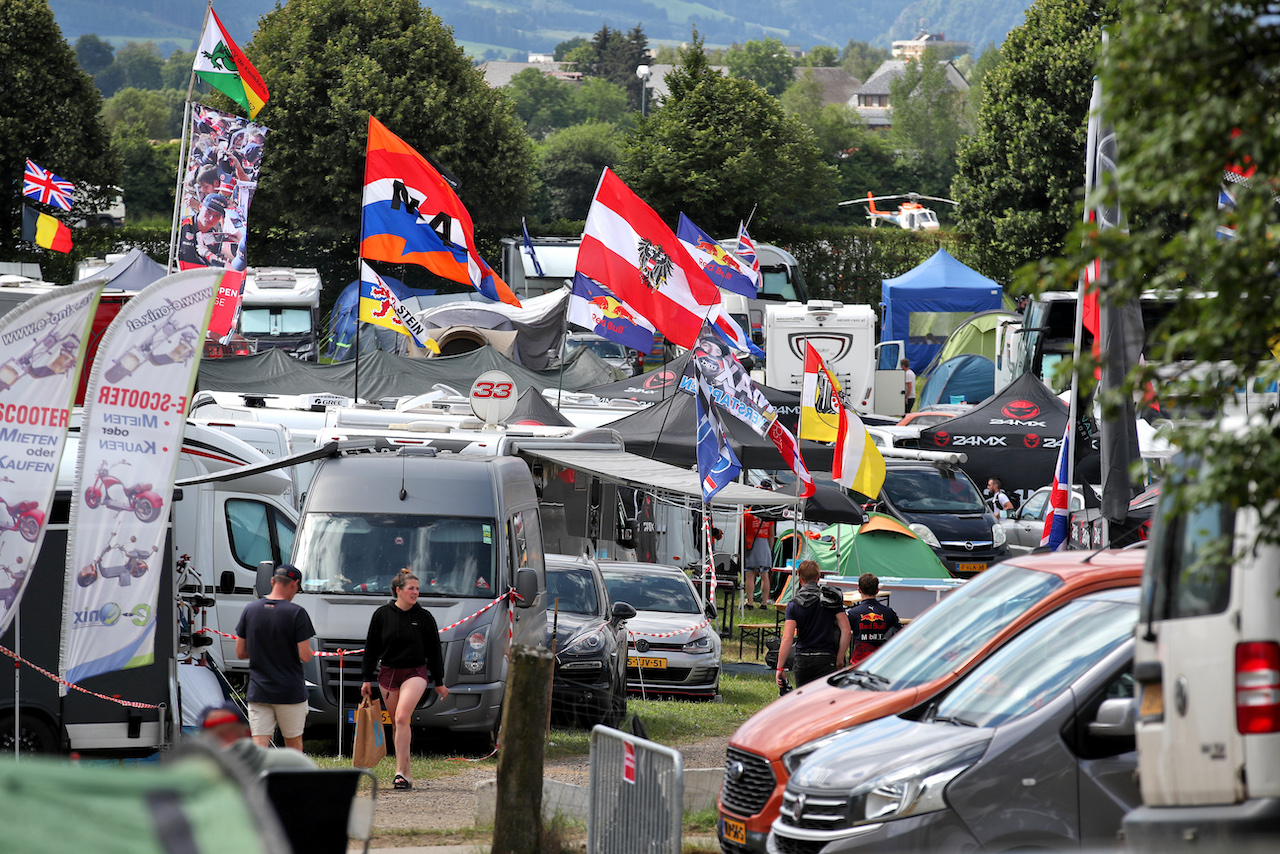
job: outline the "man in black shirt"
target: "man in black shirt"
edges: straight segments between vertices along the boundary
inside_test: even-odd
[[[795,672],[797,687],[833,672],[846,657],[850,638],[850,625],[842,607],[842,598],[837,590],[821,587],[817,584],[820,571],[816,561],[806,560],[800,563],[796,570],[801,586],[785,610],[785,622],[779,653],[776,680],[780,688],[785,682],[784,667],[793,643],[796,648]]]
[[[291,601],[299,590],[302,576],[297,567],[282,563],[271,578],[271,593],[246,606],[236,627],[236,654],[239,659],[249,659],[250,678],[248,691],[249,719],[254,741],[262,747],[269,745],[278,724],[286,746],[302,751],[303,733],[308,706],[303,664],[313,657],[310,639],[316,635],[307,611]]]
[[[846,612],[852,633],[851,665],[856,665],[869,656],[902,627],[899,617],[893,609],[875,598],[879,588],[878,577],[869,572],[860,575],[858,583],[863,600]]]

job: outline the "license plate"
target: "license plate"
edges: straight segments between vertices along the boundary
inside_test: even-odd
[[[722,818],[722,833],[724,840],[746,846],[747,842],[746,830],[745,823],[727,818]]]
[[[987,568],[987,564],[983,563],[957,563],[957,572],[982,572]]]
[[[634,657],[630,660],[634,662],[634,666],[641,669],[666,669],[668,661],[664,658],[642,657]]]
[[[1139,714],[1140,718],[1163,718],[1163,689],[1161,683],[1143,684]]]

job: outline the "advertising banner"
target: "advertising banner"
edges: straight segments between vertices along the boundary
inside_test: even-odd
[[[268,128],[246,119],[193,103],[190,153],[184,175],[179,223],[177,259],[180,271],[210,266],[222,268],[234,274],[225,278],[217,296],[209,328],[210,338],[226,344],[237,320],[247,264],[246,228],[249,207],[256,190]]]
[[[47,515],[56,489],[58,472],[89,334],[102,288],[102,279],[66,286],[26,301],[0,318],[0,636],[12,623],[43,540]]]
[[[62,677],[75,684],[93,675],[147,665],[153,661],[158,579],[187,407],[202,349],[202,337],[224,269],[180,271],[153,283],[127,303],[107,330],[97,351],[86,394],[70,520],[60,662]]]

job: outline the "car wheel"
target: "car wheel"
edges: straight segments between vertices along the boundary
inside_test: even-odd
[[[18,732],[18,741],[19,751],[24,754],[56,754],[60,752],[59,741],[56,732],[45,722],[29,714],[22,714]],[[0,754],[12,755],[14,751],[14,720],[12,711],[0,717]]]
[[[627,713],[627,700],[625,688],[615,693],[611,701],[610,708],[602,721],[604,725],[615,729],[619,728]]]

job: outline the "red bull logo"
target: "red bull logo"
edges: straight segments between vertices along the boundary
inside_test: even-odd
[[[860,616],[859,621],[860,628],[866,628],[873,629],[882,627],[886,622],[885,615],[872,612]]]
[[[634,317],[620,301],[613,297],[601,295],[592,299],[591,304],[599,309],[604,318],[614,318],[634,323]]]
[[[719,265],[729,267],[736,271],[741,272],[741,267],[737,261],[730,253],[717,243],[711,242],[700,236],[694,246],[711,257],[713,262]]]

